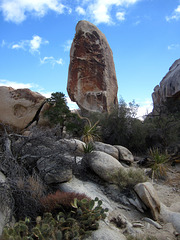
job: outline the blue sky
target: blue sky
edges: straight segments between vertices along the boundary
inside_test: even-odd
[[[118,97],[122,97],[127,103],[133,100],[140,105],[139,115],[145,114],[152,105],[151,95],[155,86],[158,85],[174,61],[180,57],[180,0],[0,0],[0,86],[11,86],[15,88],[22,88],[27,87],[34,91],[37,91],[48,96],[53,92],[62,92],[68,97],[66,89],[68,73],[70,46],[75,34],[75,26],[79,20],[87,20],[93,23],[105,34],[108,41],[113,52],[119,90],[118,91]],[[69,106],[75,106],[69,102]]]

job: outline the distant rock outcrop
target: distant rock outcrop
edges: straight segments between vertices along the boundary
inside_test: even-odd
[[[72,101],[76,102],[80,108],[88,111],[101,112],[105,111],[109,112],[112,105],[117,104],[117,92],[118,88],[113,57],[112,51],[110,47],[104,34],[94,25],[89,22],[83,20],[79,22],[76,27],[76,33],[71,47],[70,54],[70,63],[69,68],[67,90],[70,97]]]
[[[156,86],[152,95],[153,101],[153,105],[154,107],[153,112],[156,112],[162,105],[162,104],[166,102],[168,98],[174,99],[175,102],[177,100],[175,99],[180,99],[180,59],[179,59],[175,61],[169,69],[169,71],[162,80],[159,85]]]
[[[1,86],[0,89],[0,123],[8,124],[14,127],[21,129],[25,128],[32,120],[45,99],[45,97],[40,94],[36,92],[32,92],[31,90],[27,89],[18,89],[16,90],[10,87]],[[40,122],[42,122],[42,119],[40,119]]]

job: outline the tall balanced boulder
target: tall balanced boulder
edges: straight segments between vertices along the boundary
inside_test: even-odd
[[[96,26],[89,22],[84,20],[79,22],[76,27],[76,33],[71,47],[70,54],[70,63],[69,68],[67,89],[70,99],[78,104],[79,107],[83,110],[91,111],[96,112],[101,112],[105,111],[109,112],[111,107],[117,103],[117,94],[118,88],[112,51],[109,45],[105,36]]]
[[[28,123],[30,123],[43,103],[45,99],[45,97],[40,94],[36,92],[34,92],[28,89],[18,89],[16,90],[10,87],[1,86],[0,89],[0,123],[2,123],[10,125],[17,128],[22,129],[26,127]],[[44,118],[40,118],[40,122],[42,123]]]
[[[152,111],[156,113],[157,110],[161,108],[163,103],[164,103],[169,99],[175,100],[174,101],[174,105],[177,99],[179,100],[180,98],[180,59],[179,59],[175,61],[169,69],[168,73],[166,74],[162,80],[159,85],[158,85],[154,88],[154,92],[152,94],[154,110]]]

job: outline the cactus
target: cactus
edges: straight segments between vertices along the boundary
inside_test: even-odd
[[[32,223],[29,218],[25,218],[25,221],[20,221],[15,224],[14,227],[5,227],[3,231],[2,240],[46,240],[50,239],[55,240],[81,240],[86,236],[90,235],[92,231],[98,229],[99,226],[98,221],[106,217],[106,213],[109,209],[103,209],[101,205],[102,205],[102,201],[97,198],[94,200],[83,199],[79,200],[75,198],[71,205],[72,205],[70,210],[65,212],[60,212],[54,216],[51,212],[44,213],[43,217],[39,216],[36,219],[36,223],[32,228]]]

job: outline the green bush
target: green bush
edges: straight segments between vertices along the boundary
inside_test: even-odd
[[[145,135],[145,130],[143,122],[135,117],[138,106],[135,102],[129,103],[129,107],[122,99],[119,102],[118,106],[115,107],[110,114],[105,113],[101,115],[100,123],[101,129],[101,133],[102,141],[109,144],[114,145],[121,145],[128,148],[130,150],[134,152],[142,152],[146,150]]]
[[[64,211],[58,212],[54,217],[52,213],[48,212],[43,215],[43,217],[39,216],[36,218],[36,222],[34,225],[28,217],[24,221],[20,221],[15,224],[14,227],[5,227],[2,236],[2,240],[26,240],[30,239],[31,240],[35,239],[48,240],[52,239],[53,240],[68,240],[73,239],[80,240],[85,237],[90,235],[92,231],[98,229],[98,220],[106,218],[106,213],[109,209],[103,209],[101,205],[102,205],[102,201],[97,198],[94,200],[90,200],[84,199],[80,200],[74,199],[74,202],[72,204],[72,208],[68,211]]]
[[[121,170],[120,168],[117,174],[117,181],[120,188],[133,188],[136,184],[141,183],[147,181],[148,178],[147,177],[142,169],[137,169],[133,168],[125,169],[122,168]]]

